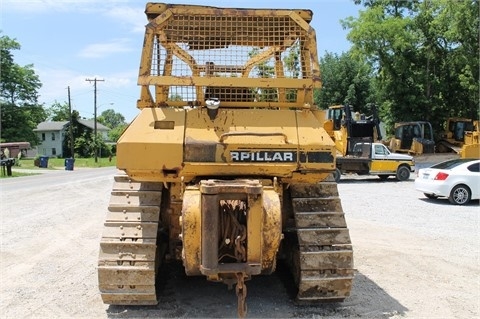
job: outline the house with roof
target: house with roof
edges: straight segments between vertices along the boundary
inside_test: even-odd
[[[63,157],[63,142],[68,136],[69,121],[46,121],[38,124],[36,129],[32,130],[37,134],[40,142],[37,146],[37,154],[41,154],[50,157]],[[108,142],[108,133],[110,129],[97,121],[97,133],[102,135],[104,140]],[[89,129],[93,132],[95,124],[94,120],[90,120],[78,119],[78,123]]]

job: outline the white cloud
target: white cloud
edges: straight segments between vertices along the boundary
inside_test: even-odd
[[[147,23],[147,19],[144,13],[142,8],[138,7],[130,7],[123,6],[119,7],[115,7],[107,11],[106,15],[115,19],[124,24],[131,25],[132,32],[139,33],[143,33],[145,30],[145,26]]]
[[[45,106],[50,106],[54,101],[63,102],[68,100],[68,87],[70,86],[72,95],[91,90],[90,89],[89,83],[85,81],[86,76],[84,76],[77,74],[72,70],[59,68],[35,68],[35,72],[39,75],[42,85],[39,91],[41,103],[45,103]],[[72,93],[74,89],[76,93]]]
[[[39,75],[43,85],[39,92],[40,95],[39,102],[48,108],[55,102],[64,103],[68,101],[68,87],[70,87],[70,93],[72,108],[79,111],[82,117],[91,118],[93,115],[94,83],[85,80],[95,78],[105,80],[97,83],[97,101],[98,113],[108,108],[113,108],[126,117],[128,122],[139,112],[136,108],[136,100],[138,99],[140,90],[136,83],[138,73],[137,69],[105,74],[84,73],[65,68],[55,68],[45,67],[43,68],[35,68],[35,72]]]
[[[116,39],[109,41],[111,42],[103,43],[91,44],[84,48],[79,54],[80,57],[87,58],[102,58],[116,53],[129,52],[133,50],[129,44],[130,40],[123,38],[121,39]]]

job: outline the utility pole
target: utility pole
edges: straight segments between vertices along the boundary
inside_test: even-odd
[[[70,123],[69,128],[70,141],[71,151],[71,157],[73,160],[74,156],[74,146],[73,127],[72,109],[71,105],[70,88],[68,85],[68,97],[69,113],[70,117],[69,118]]]
[[[103,79],[99,79],[96,78],[92,79],[86,79],[86,81],[92,82],[93,80],[94,84],[94,151],[95,163],[99,162],[98,161],[97,150],[97,82],[100,81],[104,81]]]

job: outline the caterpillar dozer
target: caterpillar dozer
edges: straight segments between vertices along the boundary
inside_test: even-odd
[[[473,123],[473,128],[464,132],[464,141],[459,153],[461,158],[471,158],[476,159],[480,158],[480,121],[476,120]]]
[[[418,155],[430,153],[434,153],[435,145],[431,123],[426,121],[411,121],[409,122],[403,122],[395,123],[395,135],[390,140],[389,147],[392,152],[407,153],[414,155]]]
[[[472,119],[468,118],[461,118],[455,117],[453,118],[447,118],[445,125],[445,130],[442,134],[440,140],[437,142],[436,147],[437,152],[441,153],[452,152],[459,154],[465,142],[465,133],[479,131],[478,126],[478,120],[477,122]]]
[[[352,246],[336,183],[331,179],[335,166],[335,144],[323,128],[324,118],[314,105],[313,92],[321,87],[315,32],[311,26],[312,11],[304,9],[241,9],[157,3],[147,3],[145,12],[147,19],[138,80],[140,95],[137,105],[139,113],[120,138],[117,145],[117,166],[120,173],[115,178],[100,244],[98,267],[99,290],[104,303],[120,305],[157,305],[156,281],[164,262],[181,261],[187,276],[205,276],[207,280],[225,283],[236,290],[239,317],[246,314],[246,282],[255,276],[272,274],[280,260],[289,266],[296,286],[296,299],[300,304],[343,300],[350,295],[354,274]]]

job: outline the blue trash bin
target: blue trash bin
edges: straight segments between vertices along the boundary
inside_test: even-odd
[[[68,170],[73,171],[74,169],[74,161],[76,161],[72,158],[68,158],[66,159],[65,160],[65,170]]]
[[[43,168],[48,168],[48,158],[49,160],[48,156],[40,156],[40,166],[38,167]]]

